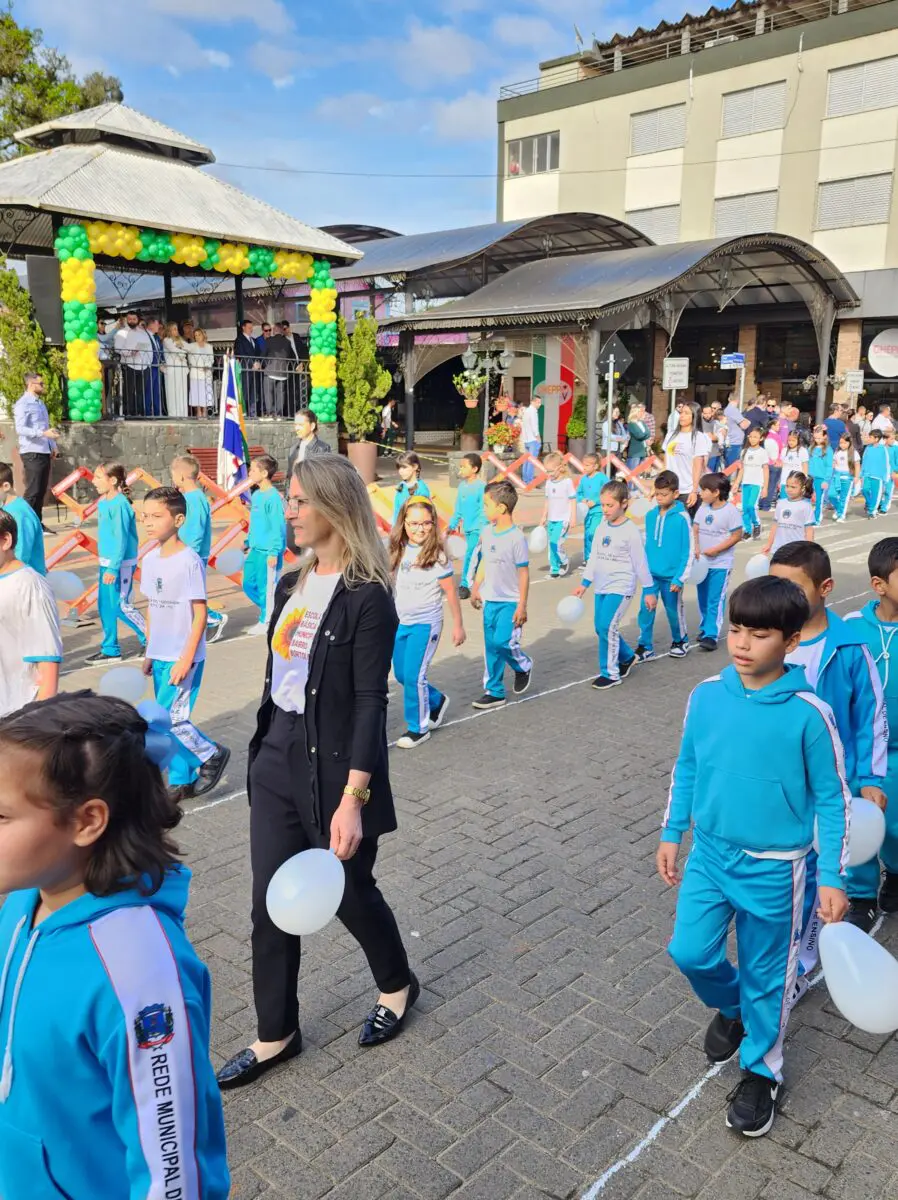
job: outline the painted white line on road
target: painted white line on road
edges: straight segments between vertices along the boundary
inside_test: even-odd
[[[244,788],[209,802],[195,806],[185,811],[185,820],[194,814],[202,811],[214,808],[222,804],[238,799],[247,795],[246,789]]]

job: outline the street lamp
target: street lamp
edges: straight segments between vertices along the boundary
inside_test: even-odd
[[[510,368],[513,361],[513,354],[506,349],[497,354],[492,348],[475,349],[471,344],[461,356],[463,365],[467,372],[473,371],[478,368],[486,374],[484,406],[483,445],[485,449],[487,444],[486,436],[489,423],[489,409],[491,377],[493,373],[505,374]]]

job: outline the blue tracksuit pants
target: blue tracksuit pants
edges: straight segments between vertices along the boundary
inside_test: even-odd
[[[600,676],[615,680],[620,678],[620,665],[629,662],[634,656],[634,652],[620,634],[619,628],[633,596],[609,593],[594,595],[594,621],[595,631],[598,636],[598,667]]]
[[[461,585],[470,589],[473,584],[481,559],[479,550],[480,544],[481,530],[465,533],[465,540],[466,546],[461,579]]]
[[[393,669],[395,677],[403,688],[404,704],[404,716],[408,730],[415,733],[425,732],[429,725],[431,712],[439,707],[443,700],[443,694],[429,684],[427,677],[428,668],[439,643],[442,627],[442,620],[432,623],[400,624],[396,633],[393,656]]]
[[[885,489],[885,480],[873,477],[864,478],[862,488],[865,504],[866,515],[872,515],[880,509]]]
[[[566,523],[562,521],[548,521],[547,526],[550,574],[554,576],[566,571],[569,565],[569,560],[563,549],[563,542],[566,535]]]
[[[152,663],[155,698],[171,714],[172,732],[180,746],[169,767],[169,783],[172,787],[190,784],[196,780],[200,765],[212,757],[217,748],[216,743],[204,734],[189,720],[203,678],[204,662],[195,663],[186,677],[177,685],[171,684],[169,676],[172,663],[156,660]]]
[[[522,628],[514,626],[513,618],[517,605],[514,601],[485,601],[483,609],[485,669],[483,683],[485,693],[500,698],[505,698],[504,673],[506,665],[516,673],[529,672],[533,667],[532,659],[521,648]]]
[[[583,560],[585,564],[589,559],[595,534],[602,520],[602,512],[600,506],[597,505],[588,510],[584,522],[584,545]]]
[[[701,583],[697,585],[697,597],[700,617],[699,638],[718,639],[724,616],[731,568],[711,568]]]
[[[753,529],[759,525],[759,520],[757,507],[761,492],[761,486],[748,484],[742,486],[741,491],[742,522],[744,532],[751,534]]]
[[[888,751],[887,772],[884,789],[888,798],[888,805],[885,812],[886,834],[879,855],[866,863],[848,870],[847,894],[852,898],[870,898],[878,895],[880,883],[880,864],[891,874],[898,874],[898,748],[890,747]]]
[[[893,497],[894,489],[894,481],[891,475],[885,482],[882,499],[880,506],[880,512],[887,513],[890,509]]]
[[[719,838],[709,837],[696,830],[679,894],[673,938],[667,950],[704,1004],[730,1018],[740,1016],[747,1030],[740,1049],[741,1068],[778,1080],[782,1079],[783,1044],[790,1000],[796,982],[806,869],[805,860],[757,859]],[[739,969],[727,959],[727,933],[735,918]]]
[[[99,566],[97,606],[103,633],[101,653],[110,656],[118,656],[120,652],[117,627],[120,620],[139,636],[142,647],[146,642],[146,624],[143,616],[131,603],[135,563],[122,563],[112,584],[103,583],[103,576],[110,571],[107,567]]]
[[[245,557],[243,576],[243,590],[248,597],[260,610],[259,622],[266,624],[271,611],[275,587],[283,565],[283,553],[278,556],[276,565],[273,570],[268,569],[268,553],[258,550],[249,550]]]
[[[815,478],[813,480],[814,511],[815,523],[820,524],[823,517],[823,508],[829,488],[829,483],[823,479]]]
[[[654,577],[654,582],[658,589],[659,596],[666,612],[671,631],[672,642],[681,642],[688,639],[688,634],[682,586],[678,592],[673,592],[671,588],[672,580]],[[653,634],[657,609],[649,611],[645,604],[646,591],[643,591],[638,617],[639,633],[639,643],[648,650],[653,650]]]
[[[837,517],[846,517],[849,503],[852,497],[854,482],[854,478],[850,473],[838,472],[833,475],[830,485],[829,494],[829,500]]]

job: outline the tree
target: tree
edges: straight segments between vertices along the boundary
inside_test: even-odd
[[[10,158],[31,151],[15,141],[14,134],[22,129],[112,100],[122,100],[120,80],[95,71],[81,81],[76,78],[66,57],[54,48],[44,46],[42,30],[19,25],[13,18],[11,4],[0,15],[0,158]]]
[[[339,343],[337,370],[343,393],[341,416],[348,436],[353,441],[363,441],[377,426],[380,414],[380,402],[389,392],[392,382],[390,372],[384,369],[377,360],[377,322],[372,318],[357,316],[351,337],[343,317],[339,317]]]
[[[24,377],[27,372],[37,372],[43,376],[45,383],[44,400],[49,411],[52,425],[59,426],[63,416],[63,405],[61,385],[64,357],[62,351],[47,347],[42,329],[37,321],[30,295],[20,284],[16,271],[8,267],[5,257],[0,257],[0,376],[0,394],[9,410],[24,391]]]

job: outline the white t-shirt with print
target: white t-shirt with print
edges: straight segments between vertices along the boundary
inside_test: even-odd
[[[786,656],[785,663],[803,666],[810,688],[815,689],[817,684],[827,632],[825,631],[812,640],[800,642],[795,650]]]
[[[207,600],[206,575],[203,562],[193,550],[179,542],[181,548],[175,553],[163,557],[160,547],[150,551],[141,560],[141,592],[148,600],[149,634],[145,657],[151,660],[174,663],[181,657],[190,635],[193,619],[192,602]],[[196,664],[206,658],[205,632],[203,633],[194,657]]]
[[[304,713],[311,649],[321,622],[342,576],[339,572],[322,576],[313,571],[307,575],[301,588],[296,589],[287,600],[279,616],[271,638],[272,663],[271,694],[275,705],[283,711],[298,714]]]
[[[805,540],[807,527],[815,524],[813,504],[806,499],[792,500],[788,498],[777,501],[774,518],[776,530],[772,547],[773,554],[779,547],[795,541]]]
[[[808,473],[809,453],[806,447],[801,446],[795,449],[787,448],[783,453],[782,458],[783,480],[787,478],[790,473],[795,472]]]
[[[762,446],[746,448],[742,458],[743,468],[742,484],[752,486],[763,486],[763,467],[768,467],[770,462],[767,450]]]
[[[737,531],[742,529],[742,516],[733,504],[726,502],[719,509],[705,503],[701,503],[694,520],[694,525],[697,532],[700,554],[718,545]],[[706,560],[711,569],[731,568],[735,560],[735,543],[730,549]]]
[[[38,664],[45,661],[61,662],[63,653],[56,600],[45,579],[29,567],[23,565],[14,570],[0,573],[0,717],[16,711],[36,698],[38,689]]]
[[[483,558],[484,577],[480,590],[483,601],[517,602],[521,599],[518,577],[518,568],[529,565],[529,551],[527,538],[521,529],[514,525],[499,533],[493,525],[486,525],[481,532],[481,550]]]
[[[569,523],[571,510],[570,501],[575,498],[576,490],[573,482],[568,476],[560,479],[547,479],[545,486],[545,492],[548,514],[547,521]]]
[[[834,473],[850,473],[848,454],[847,450],[836,449],[833,454],[833,469]]]
[[[712,450],[712,443],[707,434],[700,432],[694,434],[690,431],[683,432],[677,431],[675,435],[665,440],[664,449],[667,469],[674,471],[678,477],[680,494],[689,494],[694,490],[693,475],[693,463],[696,458],[708,458]]]
[[[434,624],[442,621],[443,590],[439,581],[454,576],[451,563],[438,561],[430,567],[422,568],[415,566],[421,548],[408,544],[396,574],[395,603],[401,625]]]

